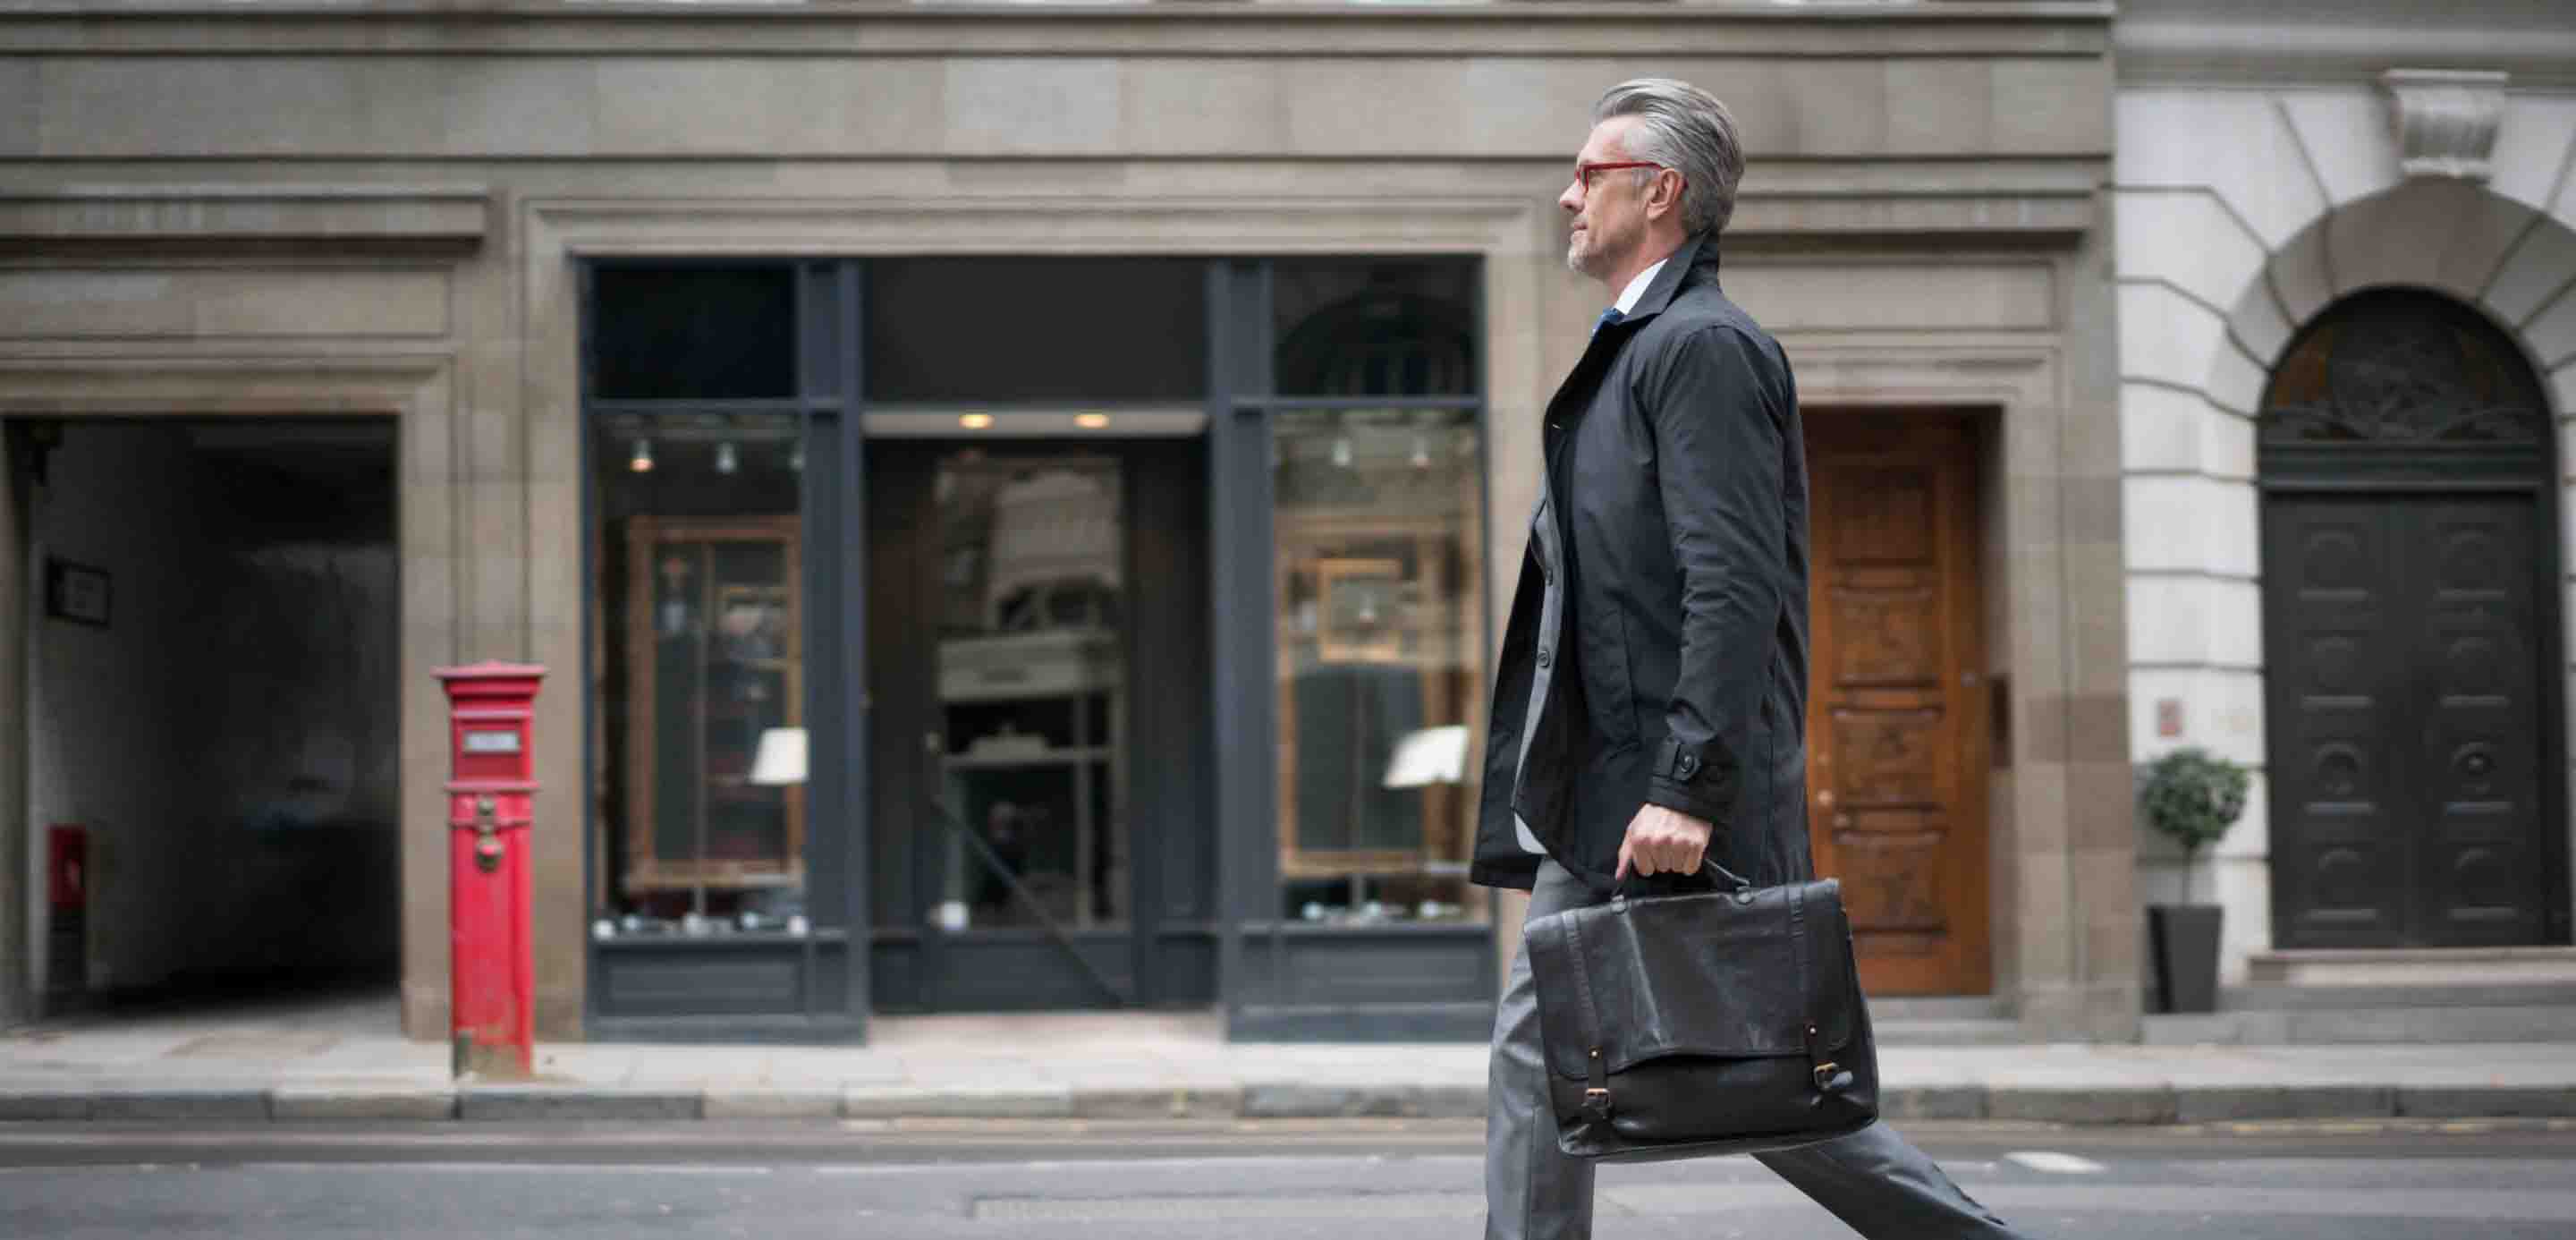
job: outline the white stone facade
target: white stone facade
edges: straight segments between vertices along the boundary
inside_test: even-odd
[[[2478,27],[2482,6],[2468,5],[2437,45],[2460,50],[2458,61],[2412,52],[2393,27],[2337,32],[2389,39],[2369,57],[2304,38],[2300,27],[2241,28],[2246,60],[2230,68],[2210,48],[2225,32],[2190,24],[2192,4],[2151,4],[2124,11],[2123,68],[2116,99],[2114,188],[2128,593],[2130,738],[2137,760],[2192,744],[2261,769],[2266,759],[2260,536],[2254,415],[2270,372],[2299,328],[2341,295],[2380,285],[2434,289],[2476,307],[2514,338],[2549,390],[2561,431],[2560,478],[2568,480],[2570,413],[2576,412],[2576,93],[2566,58],[2536,70],[2512,30]],[[2502,96],[2485,175],[2403,175],[2406,129],[2395,86],[2417,81],[2388,70],[2432,70]],[[2243,981],[2250,956],[2271,947],[2270,854],[2261,775],[2245,816],[2202,865],[2195,896],[2226,906],[2222,977]],[[2183,891],[2178,851],[2141,826],[2139,897],[2171,902]],[[2476,100],[2415,126],[2416,143],[2479,139]],[[2576,521],[2569,524],[2562,564],[2576,562]]]

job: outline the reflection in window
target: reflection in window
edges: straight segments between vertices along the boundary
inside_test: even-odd
[[[943,722],[943,799],[973,837],[949,830],[937,924],[950,931],[1019,925],[1104,926],[1125,920],[1129,841],[1126,827],[1123,746],[1127,709],[1122,630],[1125,531],[1121,472],[1114,458],[1077,452],[1034,455],[967,449],[943,457],[935,481],[941,556],[938,680]]]
[[[598,811],[596,933],[608,937],[666,934],[709,935],[805,931],[805,772],[799,507],[802,455],[792,415],[704,415],[600,418],[594,436],[597,523],[590,556],[598,577],[592,635]]]
[[[795,324],[793,273],[788,267],[653,267],[603,266],[592,273],[594,303],[608,310],[594,321],[594,395],[606,399],[781,398],[793,395]]]
[[[1274,323],[1278,341],[1275,363],[1277,392],[1298,397],[1430,397],[1471,395],[1477,388],[1472,263],[1460,260],[1317,260],[1281,260],[1273,273]]]
[[[1483,689],[1481,442],[1472,414],[1461,411],[1283,411],[1275,415],[1280,859],[1285,917],[1313,922],[1352,923],[1460,919],[1482,915],[1465,886],[1476,794],[1474,760]]]

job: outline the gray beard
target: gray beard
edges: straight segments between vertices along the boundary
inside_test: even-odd
[[[1571,273],[1588,278],[1595,277],[1596,273],[1587,268],[1586,261],[1587,254],[1580,240],[1570,240],[1565,256],[1565,264]],[[1594,265],[1598,266],[1598,254],[1593,254]]]

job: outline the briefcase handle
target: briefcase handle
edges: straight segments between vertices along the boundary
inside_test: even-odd
[[[1721,891],[1730,888],[1735,894],[1751,893],[1755,886],[1747,879],[1732,872],[1710,858],[1704,856],[1699,870],[1693,876],[1712,874],[1722,884]],[[1628,896],[1626,888],[1630,878],[1622,877],[1614,881],[1611,902],[1615,908],[1624,910]]]

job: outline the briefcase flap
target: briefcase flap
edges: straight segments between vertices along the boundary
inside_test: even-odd
[[[1629,900],[1569,910],[1527,923],[1525,941],[1539,993],[1543,1038],[1551,1070],[1565,1078],[1585,1078],[1590,1050],[1598,1047],[1611,1074],[1666,1055],[1761,1057],[1832,1053],[1852,1040],[1851,941],[1835,879],[1786,887]],[[1807,1024],[1818,1026],[1817,1042],[1808,1042]]]

